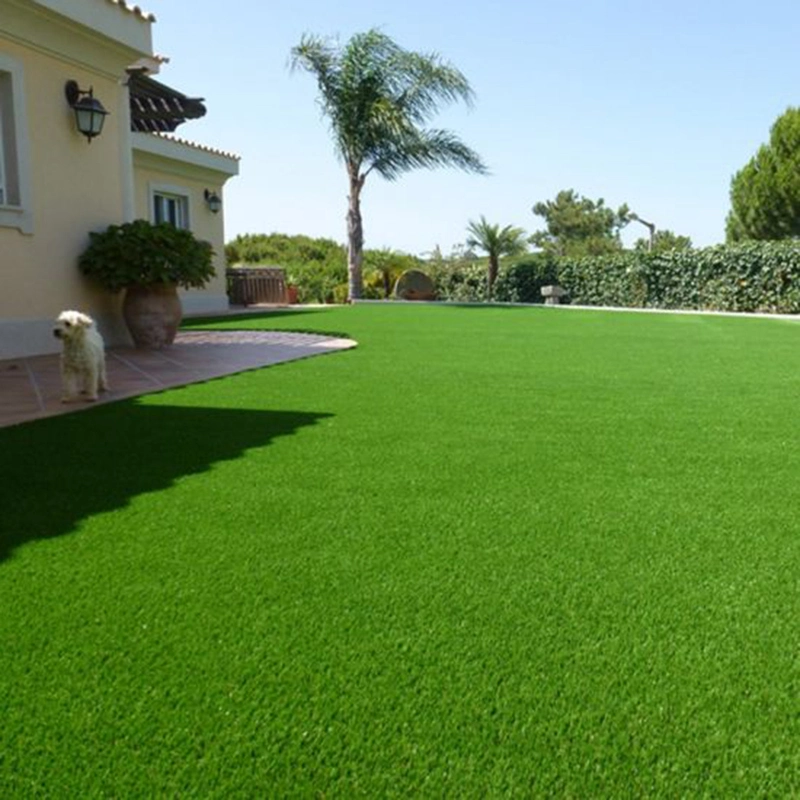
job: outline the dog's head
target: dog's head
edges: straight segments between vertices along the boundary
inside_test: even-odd
[[[93,320],[87,315],[81,312],[73,310],[68,310],[62,312],[57,319],[53,332],[54,336],[65,341],[71,341],[84,335],[87,330],[91,328],[94,324]]]

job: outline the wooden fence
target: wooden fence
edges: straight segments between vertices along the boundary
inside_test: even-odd
[[[227,293],[231,304],[245,306],[257,304],[288,304],[288,297],[284,271],[280,268],[274,267],[231,268],[226,271],[227,285]]]

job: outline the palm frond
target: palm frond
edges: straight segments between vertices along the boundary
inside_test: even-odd
[[[407,171],[418,168],[457,167],[465,171],[480,174],[487,174],[488,170],[478,154],[461,141],[455,134],[445,130],[421,130],[409,125],[397,127],[398,135],[394,139],[382,141],[372,154],[371,167],[388,180],[394,180]]]
[[[466,243],[468,247],[481,250],[491,258],[497,258],[504,256],[518,255],[526,250],[525,238],[527,234],[522,228],[509,225],[502,228],[496,224],[489,224],[482,214],[479,222],[470,220],[467,229],[469,236]]]
[[[372,29],[355,35],[342,47],[316,36],[306,35],[292,51],[292,67],[305,69],[317,78],[323,112],[329,119],[337,152],[351,170],[360,171],[364,175],[374,170],[391,181],[410,169],[452,166],[480,174],[488,172],[479,156],[450,132],[421,128],[435,113],[441,105],[458,101],[472,104],[473,94],[468,82],[462,73],[433,54],[420,54],[405,50],[378,29]]]

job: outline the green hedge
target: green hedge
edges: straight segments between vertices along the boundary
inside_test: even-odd
[[[495,300],[502,302],[531,303],[542,303],[541,287],[558,283],[558,274],[557,261],[555,257],[542,253],[528,255],[503,263],[495,287]]]
[[[571,304],[678,309],[698,309],[755,312],[800,313],[800,242],[753,242],[733,245],[723,245],[695,250],[678,250],[652,254],[627,251],[604,257],[557,260],[555,272],[558,283],[568,290]],[[541,302],[540,298],[528,297],[522,302]]]

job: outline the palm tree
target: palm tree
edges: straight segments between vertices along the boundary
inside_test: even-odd
[[[349,299],[360,298],[362,287],[363,235],[360,196],[366,178],[373,170],[389,181],[412,169],[454,166],[482,175],[488,171],[479,156],[449,131],[423,127],[441,105],[462,100],[470,105],[473,97],[472,90],[462,73],[433,54],[427,55],[404,50],[385,34],[373,29],[353,36],[343,47],[313,35],[305,35],[291,53],[291,65],[313,74],[317,80],[323,113],[329,119],[337,153],[345,165],[349,179],[348,239]]]
[[[471,248],[477,248],[485,252],[488,256],[487,291],[487,300],[491,300],[494,285],[499,269],[499,259],[503,256],[509,256],[518,255],[525,252],[527,248],[525,239],[526,234],[523,229],[509,225],[501,229],[498,225],[490,225],[483,215],[478,223],[470,219],[467,230],[470,235],[467,241],[467,246]]]

